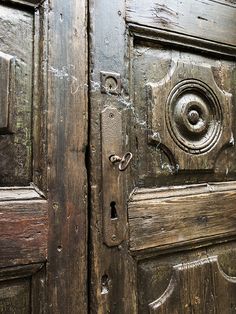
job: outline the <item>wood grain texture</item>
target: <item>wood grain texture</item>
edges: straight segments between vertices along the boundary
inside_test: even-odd
[[[1,53],[0,54],[0,73],[1,71],[0,83],[0,130],[5,131],[5,130],[8,126],[9,103],[10,85],[10,81],[14,80],[14,77],[12,77],[11,68],[12,63],[14,59],[13,57],[7,54]]]
[[[235,242],[229,242],[205,247],[200,247],[183,251],[179,248],[168,254],[164,254],[157,250],[152,256],[146,257],[138,262],[138,272],[137,270],[138,282],[139,303],[137,313],[142,314],[149,314],[151,309],[149,305],[155,307],[156,301],[163,301],[163,305],[159,304],[158,310],[165,309],[168,314],[173,312],[171,306],[175,304],[176,311],[179,313],[198,313],[202,314],[214,312],[212,308],[218,309],[225,305],[226,313],[234,313],[234,306],[231,310],[231,301],[225,300],[232,297],[233,305],[235,297],[224,292],[225,283],[230,285],[231,282],[235,282],[236,271],[235,262]],[[171,293],[170,284],[175,282],[175,278],[179,284],[171,286],[177,288]],[[168,302],[171,307],[166,307]],[[215,312],[221,314],[220,310]],[[220,277],[220,281],[215,279]],[[211,296],[215,296],[214,300]],[[217,267],[214,266],[217,262]],[[227,280],[231,281],[226,283]]]
[[[151,313],[149,305],[160,297],[166,290],[173,274],[173,267],[182,263],[190,265],[207,257],[208,250],[215,242],[220,254],[224,254],[222,242],[230,240],[228,244],[229,250],[235,248],[235,215],[233,205],[235,201],[235,186],[231,188],[223,181],[235,180],[235,145],[220,153],[210,172],[207,166],[198,171],[190,169],[174,172],[168,158],[160,149],[158,145],[151,146],[148,142],[149,127],[148,120],[147,84],[167,80],[172,64],[184,62],[189,69],[188,78],[192,78],[195,66],[205,66],[211,68],[216,85],[224,92],[231,93],[235,99],[235,65],[232,59],[234,47],[227,44],[228,50],[222,53],[223,43],[217,44],[213,41],[212,28],[208,32],[201,29],[204,38],[196,38],[192,42],[193,34],[186,33],[192,29],[191,18],[187,30],[175,34],[176,26],[172,28],[158,28],[143,22],[154,1],[98,1],[90,0],[90,7],[90,147],[90,214],[90,259],[91,263],[90,282],[90,314],[102,313],[137,313],[142,314]],[[102,135],[101,113],[109,107],[114,107],[122,116],[122,138],[124,151],[131,151],[134,157],[123,178],[112,186],[118,176],[115,171],[108,174],[109,169],[104,170],[103,165],[105,156],[101,156],[103,142]],[[129,201],[127,207],[117,209],[122,211],[122,215],[128,211],[131,240],[127,238],[117,246],[110,247],[104,243],[103,233],[104,213],[103,192],[119,198],[121,187],[124,191],[124,205],[134,187],[137,187],[136,199]],[[121,90],[119,95],[104,92],[100,78],[100,72],[114,72],[119,74],[121,79]],[[222,181],[224,185],[215,187],[215,192],[208,191],[206,186],[192,186],[187,192],[182,188],[183,184],[207,182]],[[197,282],[200,272],[207,274],[203,263],[193,275],[191,282]],[[166,102],[164,92],[159,91],[159,101],[152,105],[157,106]],[[228,258],[228,275],[234,266],[235,254]],[[164,192],[155,188],[169,185],[180,186]],[[204,1],[202,5],[199,1],[199,10],[204,10],[207,2],[213,5],[220,1]],[[137,7],[141,9],[136,20],[129,19]],[[233,103],[232,122],[232,133],[235,138],[234,116],[235,112]],[[127,4],[136,3],[132,13],[127,11]],[[114,150],[113,144],[120,143],[120,133],[110,145]],[[209,73],[202,71],[202,81],[209,79]],[[210,289],[214,292],[216,283],[213,279],[210,283]],[[161,122],[164,118],[162,110],[157,109]],[[185,6],[196,4],[194,0],[184,2]],[[137,192],[142,188],[149,189],[146,194]],[[235,34],[228,34],[226,38],[235,38]],[[209,287],[207,283],[203,283],[203,291]],[[164,6],[171,2],[159,1]],[[206,48],[201,46],[204,41],[208,43]],[[185,79],[183,70],[179,79]],[[228,23],[235,23],[231,16]],[[201,32],[195,27],[194,34]],[[207,16],[212,20],[212,11]],[[163,37],[159,36],[160,30],[164,33]],[[191,293],[187,289],[186,298]],[[181,3],[172,1],[174,5]],[[214,12],[218,21],[218,13]],[[226,55],[231,54],[231,60]],[[104,186],[110,190],[104,191]],[[164,223],[166,228],[161,230]],[[228,199],[225,204],[223,198]],[[185,44],[186,37],[188,45]]]
[[[213,313],[222,313],[227,314],[234,313],[236,309],[235,295],[236,293],[236,278],[227,276],[220,267],[218,261],[217,256],[211,256],[211,257],[177,265],[173,267],[173,274],[168,287],[162,296],[158,299],[149,304],[150,312],[148,313],[157,314],[168,314],[170,313],[175,314],[200,313],[198,314]]]
[[[33,187],[31,186],[27,187],[0,187],[0,202],[5,201],[22,200],[38,200],[42,199],[42,193]]]
[[[33,7],[31,8],[38,6],[38,5],[43,3],[46,0],[2,0],[2,2],[9,3],[17,4],[26,6]]]
[[[235,46],[236,44],[236,37],[235,33],[228,30],[236,28],[236,9],[235,5],[227,1],[222,2],[206,0],[207,1],[202,1],[196,0],[192,1],[184,0],[186,1],[164,0],[158,1],[158,3],[154,0],[143,1],[135,0],[127,0],[127,10],[126,19],[129,22],[152,27],[180,33],[187,35],[205,39],[209,41],[213,41]]]
[[[148,94],[147,99],[149,103],[149,140],[151,145],[158,146],[163,149],[176,169],[181,170],[211,170],[215,168],[216,159],[221,151],[231,146],[232,140],[232,94],[220,89],[217,84],[214,77],[212,68],[207,65],[199,65],[184,63],[178,60],[177,64],[173,61],[170,69],[166,76],[156,83],[147,83]],[[196,121],[192,120],[191,114],[196,115]]]
[[[48,313],[71,313],[87,313],[87,177],[85,158],[87,142],[87,18],[87,2],[74,0],[50,0],[48,9],[49,13],[48,20],[48,97],[47,101],[48,105],[47,128],[48,134],[47,149],[48,157],[47,162],[49,209],[48,273],[47,277],[48,289]]]
[[[32,87],[33,49],[33,14],[11,7],[0,4],[0,38],[1,36],[0,51],[3,53],[14,57],[9,74],[9,86],[8,95],[8,107],[9,109],[7,121],[10,127],[5,130],[0,136],[0,150],[1,154],[0,169],[0,186],[19,185],[28,185],[31,181],[31,176],[32,166],[31,162],[32,154],[32,137],[31,139],[32,126],[31,122],[32,116]]]
[[[30,279],[29,278],[25,279],[18,280],[2,283],[0,285],[0,313],[3,314],[30,314],[31,312],[30,297]]]
[[[0,269],[0,281],[4,281],[16,279],[29,277],[33,276],[38,272],[44,267],[44,264],[42,263],[34,263],[32,264],[16,266],[6,267]]]
[[[176,47],[166,46],[159,43],[135,38],[131,38],[134,45],[131,49],[133,58],[131,63],[132,67],[131,77],[133,81],[131,105],[135,111],[132,115],[131,127],[129,132],[131,147],[130,149],[134,156],[131,167],[133,177],[138,177],[137,186],[151,187],[169,185],[180,185],[184,183],[191,183],[235,180],[236,167],[236,150],[233,141],[229,143],[231,139],[235,138],[236,130],[234,122],[235,109],[234,104],[234,99],[236,92],[234,81],[236,63],[218,56],[202,55],[184,50],[180,50]],[[170,113],[178,106],[174,106],[181,97],[174,101],[172,109],[168,109],[168,97],[172,90],[178,90],[179,83],[194,77],[207,85],[217,93],[217,98],[224,112],[221,116],[221,128],[223,131],[218,138],[216,133],[208,143],[216,145],[205,154],[185,154],[181,147],[182,152],[185,157],[181,156],[182,169],[191,169],[187,171],[180,171],[181,167],[173,161],[173,153],[169,153],[173,147],[173,151],[178,150],[178,144],[170,145],[165,152],[163,148],[170,135],[173,144],[175,134],[169,132],[170,122],[176,123]],[[192,136],[187,136],[189,143],[197,144],[201,132]],[[192,86],[181,95],[187,96],[196,93],[193,82]],[[148,92],[148,86],[159,86],[151,98]],[[156,136],[156,141],[147,141],[147,136],[152,133]],[[186,129],[181,127],[181,119],[179,124],[184,139]],[[214,108],[209,100],[206,107]],[[173,88],[168,89],[167,84],[172,84]],[[218,147],[219,154],[212,151]],[[206,171],[196,171],[192,169],[205,169]],[[217,124],[220,120],[213,118]],[[226,147],[222,142],[226,143],[230,144]],[[178,72],[176,81],[175,71]],[[231,122],[232,137],[230,130]],[[221,143],[224,147],[219,148]]]
[[[5,266],[3,267],[14,265],[45,261],[47,256],[47,244],[48,222],[48,209],[47,202],[43,200],[37,200],[33,201],[12,201],[0,202],[0,256],[1,254],[0,266]]]
[[[195,243],[199,241],[207,240],[235,234],[235,223],[236,219],[235,208],[236,195],[235,182],[230,187],[230,183],[211,184],[160,189],[137,189],[132,196],[128,206],[130,233],[130,250],[135,251],[164,246],[171,247],[181,243]],[[226,188],[227,184],[229,187],[228,191]]]
[[[129,110],[122,110],[127,108],[125,102],[126,97],[125,92],[122,86],[120,95],[106,93],[101,93],[100,71],[119,73],[123,84],[123,80],[126,69],[124,65],[125,49],[124,35],[126,30],[125,19],[125,8],[123,0],[112,1],[102,0],[90,0],[90,19],[91,23],[90,30],[90,125],[90,190],[91,194],[90,205],[91,222],[90,255],[91,265],[90,280],[89,284],[90,288],[90,313],[94,314],[101,313],[111,313],[115,314],[126,313],[136,313],[136,280],[133,274],[136,267],[135,263],[128,254],[127,239],[127,232],[126,239],[119,246],[109,247],[104,244],[103,235],[103,200],[102,196],[103,188],[103,176],[106,181],[107,172],[103,174],[101,150],[102,139],[101,130],[101,112],[107,107],[112,107],[122,113],[122,136],[118,134],[117,143],[122,142],[123,148],[121,152],[117,149],[117,154],[130,151],[128,143],[125,146],[125,128],[128,124]],[[117,215],[126,218],[126,207],[119,204],[120,200],[125,205],[126,199],[122,200],[122,190],[126,192],[126,180],[129,169],[120,175],[116,166],[111,166],[111,172],[108,177],[113,173],[112,187],[107,181],[105,186],[109,186],[111,196],[117,198]],[[119,183],[119,187],[115,186]]]

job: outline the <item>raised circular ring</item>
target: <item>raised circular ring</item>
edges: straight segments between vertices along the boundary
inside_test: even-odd
[[[166,116],[168,131],[175,142],[180,148],[189,153],[194,154],[200,154],[209,151],[217,142],[221,134],[223,118],[221,107],[218,98],[208,85],[200,81],[193,79],[188,79],[180,82],[172,89],[167,99]]]

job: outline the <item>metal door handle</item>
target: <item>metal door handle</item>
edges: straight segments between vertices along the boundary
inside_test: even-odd
[[[109,160],[114,164],[118,162],[119,162],[118,170],[119,169],[121,171],[125,171],[129,165],[133,157],[133,154],[131,152],[127,152],[122,158],[116,155],[113,155],[109,156]]]

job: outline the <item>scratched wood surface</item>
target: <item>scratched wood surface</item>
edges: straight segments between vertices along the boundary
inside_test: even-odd
[[[87,309],[87,206],[87,177],[85,161],[87,145],[87,35],[87,2],[74,0],[67,1],[61,0],[51,0],[50,5],[48,43],[48,118],[47,122],[48,140],[47,144],[48,158],[48,181],[49,191],[48,195],[50,204],[49,217],[48,268],[48,313],[86,313]]]
[[[27,279],[16,280],[9,283],[4,283],[0,284],[0,313],[7,313],[11,314],[15,313],[18,314],[23,313],[27,313],[27,314],[31,313],[30,306],[31,308],[30,301],[30,282],[29,278]]]
[[[236,46],[236,34],[227,30],[236,28],[236,4],[232,1],[214,1],[208,0],[202,1],[196,0],[192,1],[184,0],[185,1],[176,0],[160,1],[148,0],[144,2],[137,0],[127,0],[127,21],[129,22],[162,29],[185,34],[207,40],[210,40]]]
[[[235,244],[227,245],[213,246],[207,249],[198,249],[194,251],[189,251],[184,254],[182,252],[161,256],[157,259],[147,259],[139,262],[138,267],[138,286],[142,292],[139,297],[139,309],[138,313],[146,314],[147,313],[176,314],[199,313],[203,314],[208,313],[222,313],[231,314],[235,312],[235,300],[236,288],[235,281],[236,269],[233,261],[235,258]]]
[[[8,80],[8,90],[0,95],[2,98],[7,92],[8,96],[7,102],[8,112],[7,119],[8,125],[0,131],[0,147],[1,155],[0,170],[1,174],[0,179],[0,185],[28,185],[31,180],[31,173],[32,167],[31,163],[32,153],[32,142],[31,138],[32,126],[31,122],[32,116],[32,87],[33,45],[33,18],[32,14],[0,4],[0,33],[1,39],[0,52],[6,54],[14,60],[9,68],[9,71],[1,71],[2,79]]]
[[[87,138],[87,1],[68,1],[2,0],[0,6],[0,56],[1,80],[0,95],[1,99],[0,140],[0,302],[0,314],[22,313],[87,313],[87,177],[85,161]]]
[[[218,56],[214,58],[207,55],[202,55],[163,45],[158,43],[154,44],[152,42],[135,37],[135,42],[132,50],[133,56],[131,73],[133,84],[131,95],[135,113],[132,117],[132,123],[136,126],[130,133],[131,138],[130,145],[134,156],[132,164],[133,175],[138,177],[138,186],[150,187],[157,186],[193,183],[234,180],[236,172],[236,154],[235,145],[230,145],[231,133],[235,137],[236,131],[232,116],[236,113],[234,103],[229,104],[230,100],[226,100],[227,104],[223,108],[226,126],[225,131],[221,133],[221,137],[213,137],[217,142],[216,147],[228,137],[228,144],[220,148],[217,154],[213,149],[201,155],[184,153],[192,144],[196,147],[198,140],[198,133],[189,133],[184,122],[175,122],[176,120],[171,112],[175,112],[174,107],[169,111],[167,103],[168,96],[175,87],[183,81],[187,82],[189,78],[206,83],[210,89],[223,95],[229,95],[232,100],[236,95],[236,91],[234,82],[235,70],[235,62]],[[195,93],[193,88],[193,93],[184,93],[185,100]],[[211,106],[211,101],[203,100],[204,96],[200,102],[205,102],[206,106]],[[152,137],[147,141],[149,135],[156,135],[156,140]],[[226,102],[219,95],[220,103]],[[170,135],[168,128],[175,129]],[[177,140],[176,134],[180,136],[181,143]],[[190,170],[191,166],[198,171],[194,172]],[[188,145],[182,147],[183,142]],[[227,129],[231,122],[231,128]],[[181,125],[180,130],[177,125]],[[177,170],[178,175],[174,175]],[[196,96],[201,95],[197,92]],[[182,148],[179,150],[180,144]]]
[[[12,4],[23,5],[28,6],[33,8],[34,7],[38,6],[39,4],[44,2],[44,0],[3,0],[4,2]]]
[[[186,242],[193,243],[199,242],[211,238],[221,238],[223,234],[227,236],[235,234],[235,224],[236,216],[235,212],[236,192],[232,185],[232,190],[224,191],[224,183],[220,185],[211,185],[188,187],[187,186],[173,189],[169,189],[165,191],[157,189],[146,191],[146,189],[139,189],[135,191],[130,200],[128,206],[130,233],[130,249],[135,251],[147,249],[155,247],[172,247]],[[224,208],[225,200],[230,204]]]
[[[41,262],[46,260],[47,252],[47,241],[48,225],[47,208],[48,210],[47,202],[43,200],[29,201],[12,201],[0,202],[0,213],[1,217],[0,224],[0,249],[1,257],[0,266],[3,267],[19,264],[24,264],[36,262]]]
[[[90,164],[90,254],[91,268],[90,299],[91,313],[163,313],[167,314],[198,313],[225,313],[230,314],[235,312],[236,275],[235,260],[236,253],[235,238],[235,205],[236,153],[234,142],[236,134],[235,121],[235,68],[235,14],[236,6],[234,1],[186,1],[105,1],[90,1]],[[109,164],[109,148],[116,153],[116,143],[120,143],[120,137],[123,142],[123,150],[117,146],[117,154],[133,153],[133,159],[127,170],[121,175],[116,165]],[[103,128],[104,110],[118,111],[122,120],[122,131],[118,130],[116,123],[109,124],[109,131]],[[112,246],[112,240],[107,244],[107,229],[112,230],[114,240],[117,235],[124,240]],[[101,72],[111,73],[108,82],[100,80]],[[115,84],[117,76],[121,78],[121,87],[118,94],[113,92],[119,86]],[[123,224],[126,234],[109,227]],[[109,144],[109,133],[114,135],[110,137],[111,145],[104,149],[103,137]],[[129,222],[123,219],[125,213]]]

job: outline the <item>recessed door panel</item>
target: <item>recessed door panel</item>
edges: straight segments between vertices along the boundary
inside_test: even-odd
[[[27,185],[31,182],[32,164],[32,111],[33,105],[32,101],[33,85],[33,34],[34,22],[32,14],[19,10],[0,5],[0,34],[1,38],[0,47],[0,66],[1,70],[0,109],[1,114],[0,135],[0,152],[1,156],[0,165],[0,183],[2,186],[11,185]]]
[[[94,53],[91,59],[91,121],[90,125],[91,161],[91,251],[92,271],[91,300],[93,313],[164,313],[168,314],[197,313],[235,313],[235,253],[236,152],[235,147],[236,89],[235,36],[233,32],[236,14],[236,5],[231,1],[194,0],[188,1],[118,1],[111,3],[102,0],[91,4],[91,48]],[[126,155],[133,157],[124,171],[119,170],[119,161]],[[101,18],[109,11],[109,19]],[[105,72],[107,79],[102,79]]]

